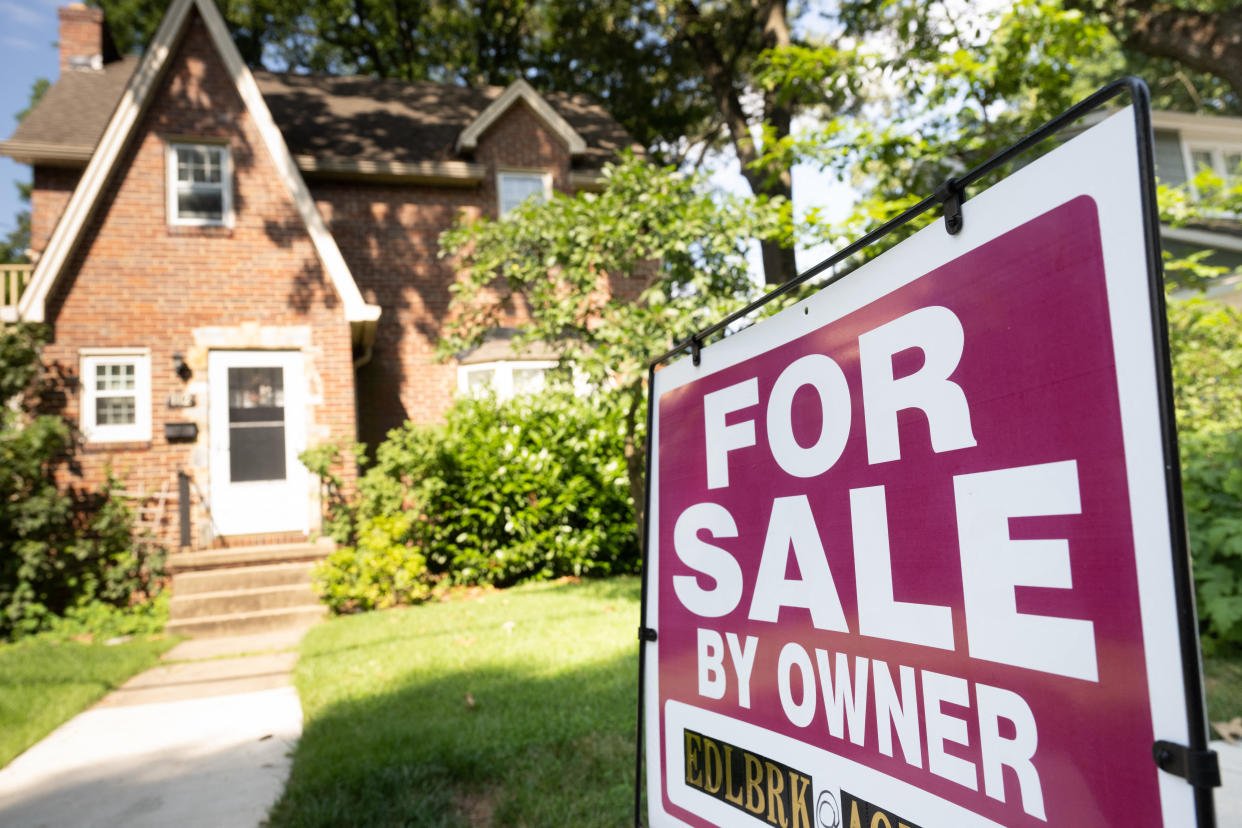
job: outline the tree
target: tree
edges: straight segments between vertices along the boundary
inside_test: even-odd
[[[1106,24],[1125,49],[1153,58],[1166,59],[1196,72],[1209,74],[1226,82],[1232,91],[1231,109],[1235,109],[1242,100],[1242,6],[1228,0],[1183,0],[1179,3],[1146,0],[1066,0],[1066,7],[1084,11]]]
[[[606,188],[600,194],[557,195],[545,203],[529,202],[501,220],[481,219],[457,225],[441,237],[442,253],[458,263],[462,279],[454,286],[453,311],[441,352],[448,356],[477,345],[506,318],[517,295],[529,310],[529,320],[515,346],[537,340],[560,344],[563,360],[604,393],[602,403],[623,406],[626,435],[626,464],[634,503],[642,509],[644,448],[642,431],[646,364],[653,356],[740,306],[758,290],[748,275],[746,239],[775,237],[782,227],[780,202],[715,196],[704,191],[701,180],[633,158],[605,169]]]
[[[621,0],[585,4],[563,0],[325,0],[310,4],[288,0],[223,0],[222,11],[247,62],[252,66],[480,85],[506,85],[521,76],[542,90],[585,93],[596,97],[657,160],[681,163],[693,150],[732,148],[753,194],[786,199],[786,222],[791,221],[792,174],[787,160],[763,150],[788,136],[796,114],[818,106],[841,112],[857,103],[853,51],[808,44],[794,34],[802,6],[791,15],[787,0],[679,0],[671,4]],[[103,4],[118,46],[123,53],[150,39],[164,7],[161,0],[106,0]],[[795,275],[792,243],[762,241],[763,266],[769,283],[783,282]],[[763,71],[774,55],[777,61],[813,62],[822,75],[813,83],[781,83],[779,74]]]
[[[29,209],[22,209],[15,217],[16,227],[0,240],[0,263],[25,263],[29,261],[27,252],[30,246],[31,218]],[[33,83],[26,108],[16,114],[15,118],[19,123],[30,112],[50,87],[50,82],[44,78],[39,78]],[[20,201],[25,204],[29,204],[32,187],[32,183],[19,181],[15,183],[18,188]]]

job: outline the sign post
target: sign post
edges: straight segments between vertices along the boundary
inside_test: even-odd
[[[652,372],[641,696],[649,825],[767,825],[791,828],[1020,826],[1211,825],[1214,756],[1208,751],[1169,404],[1157,238],[1153,228],[1146,110],[1123,109],[964,203],[956,222],[935,223],[838,281],[768,319]]]

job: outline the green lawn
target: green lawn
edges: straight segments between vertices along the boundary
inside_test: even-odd
[[[606,826],[632,824],[639,581],[635,577],[573,585],[535,585],[439,604],[344,618],[313,628],[304,641],[295,677],[306,719],[286,793],[271,813],[272,826],[508,825]]]
[[[0,768],[5,765],[27,748],[133,675],[157,663],[160,655],[175,643],[175,639],[161,638],[131,641],[111,646],[73,642],[53,643],[31,640],[13,644],[0,644]]]
[[[539,585],[485,594],[481,597],[343,618],[310,630],[295,675],[307,722],[286,792],[271,814],[272,826],[485,826],[495,824],[527,826],[616,826],[632,824],[635,696],[639,582],[634,577],[571,585]],[[1242,656],[1232,654],[1205,659],[1211,719],[1242,715]]]

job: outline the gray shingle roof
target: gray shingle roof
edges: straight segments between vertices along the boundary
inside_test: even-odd
[[[256,71],[254,77],[293,156],[309,155],[323,161],[354,160],[409,163],[457,160],[456,141],[462,130],[504,90],[500,87],[472,88],[428,82],[412,82],[356,76],[344,77],[318,76]],[[139,59],[130,56],[97,72],[66,72],[21,124],[1,152],[19,157],[18,147],[41,146],[87,151],[96,145]],[[598,170],[619,151],[633,143],[622,127],[598,104],[585,97],[552,92],[543,97],[585,139],[587,152],[575,160],[575,169]]]
[[[48,91],[39,103],[19,124],[10,141],[14,142],[44,144],[90,152],[98,142],[125,88],[139,61],[138,57],[131,56],[105,65],[103,71],[67,71]]]

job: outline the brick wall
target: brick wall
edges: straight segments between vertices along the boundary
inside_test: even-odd
[[[451,298],[449,288],[455,277],[452,267],[439,257],[439,235],[451,226],[459,214],[496,216],[497,210],[496,171],[506,169],[551,171],[554,189],[569,192],[570,157],[566,145],[522,104],[513,106],[481,137],[473,160],[487,166],[488,173],[477,187],[444,187],[318,181],[311,184],[314,197],[366,299],[383,306],[372,361],[357,373],[359,437],[370,444],[381,441],[388,430],[408,420],[424,423],[438,421],[457,389],[456,364],[437,362],[434,354]],[[506,323],[519,324],[522,319],[520,308]]]
[[[75,57],[89,59],[98,56],[102,61],[104,15],[101,9],[86,8],[83,4],[75,4],[58,9],[59,27],[59,57],[61,74],[72,70],[70,59]]]
[[[195,13],[184,40],[103,197],[47,308],[55,339],[45,350],[44,359],[76,378],[81,348],[146,347],[151,353],[152,437],[149,443],[87,445],[78,451],[63,476],[66,486],[97,487],[110,467],[131,488],[157,489],[167,481],[175,492],[176,470],[188,470],[203,493],[208,496],[207,352],[212,348],[295,348],[303,352],[308,377],[308,442],[353,440],[356,432],[350,331],[340,303],[252,120]],[[207,138],[226,142],[232,152],[235,220],[232,227],[170,227],[166,220],[166,136]],[[36,227],[51,227],[47,213],[69,179],[42,171]],[[165,421],[197,421],[199,439],[192,444],[166,442],[162,433]],[[164,402],[172,391],[196,391],[196,407],[171,409]],[[194,373],[188,384],[173,373],[173,353],[182,352]],[[79,395],[71,383],[62,412],[73,421],[79,419]],[[353,465],[341,471],[352,483]],[[176,533],[174,507],[168,532]],[[196,504],[195,525],[205,516]]]
[[[38,254],[46,248],[56,224],[67,205],[68,201],[82,174],[80,169],[41,166],[36,166],[33,171],[31,197],[31,249]]]

